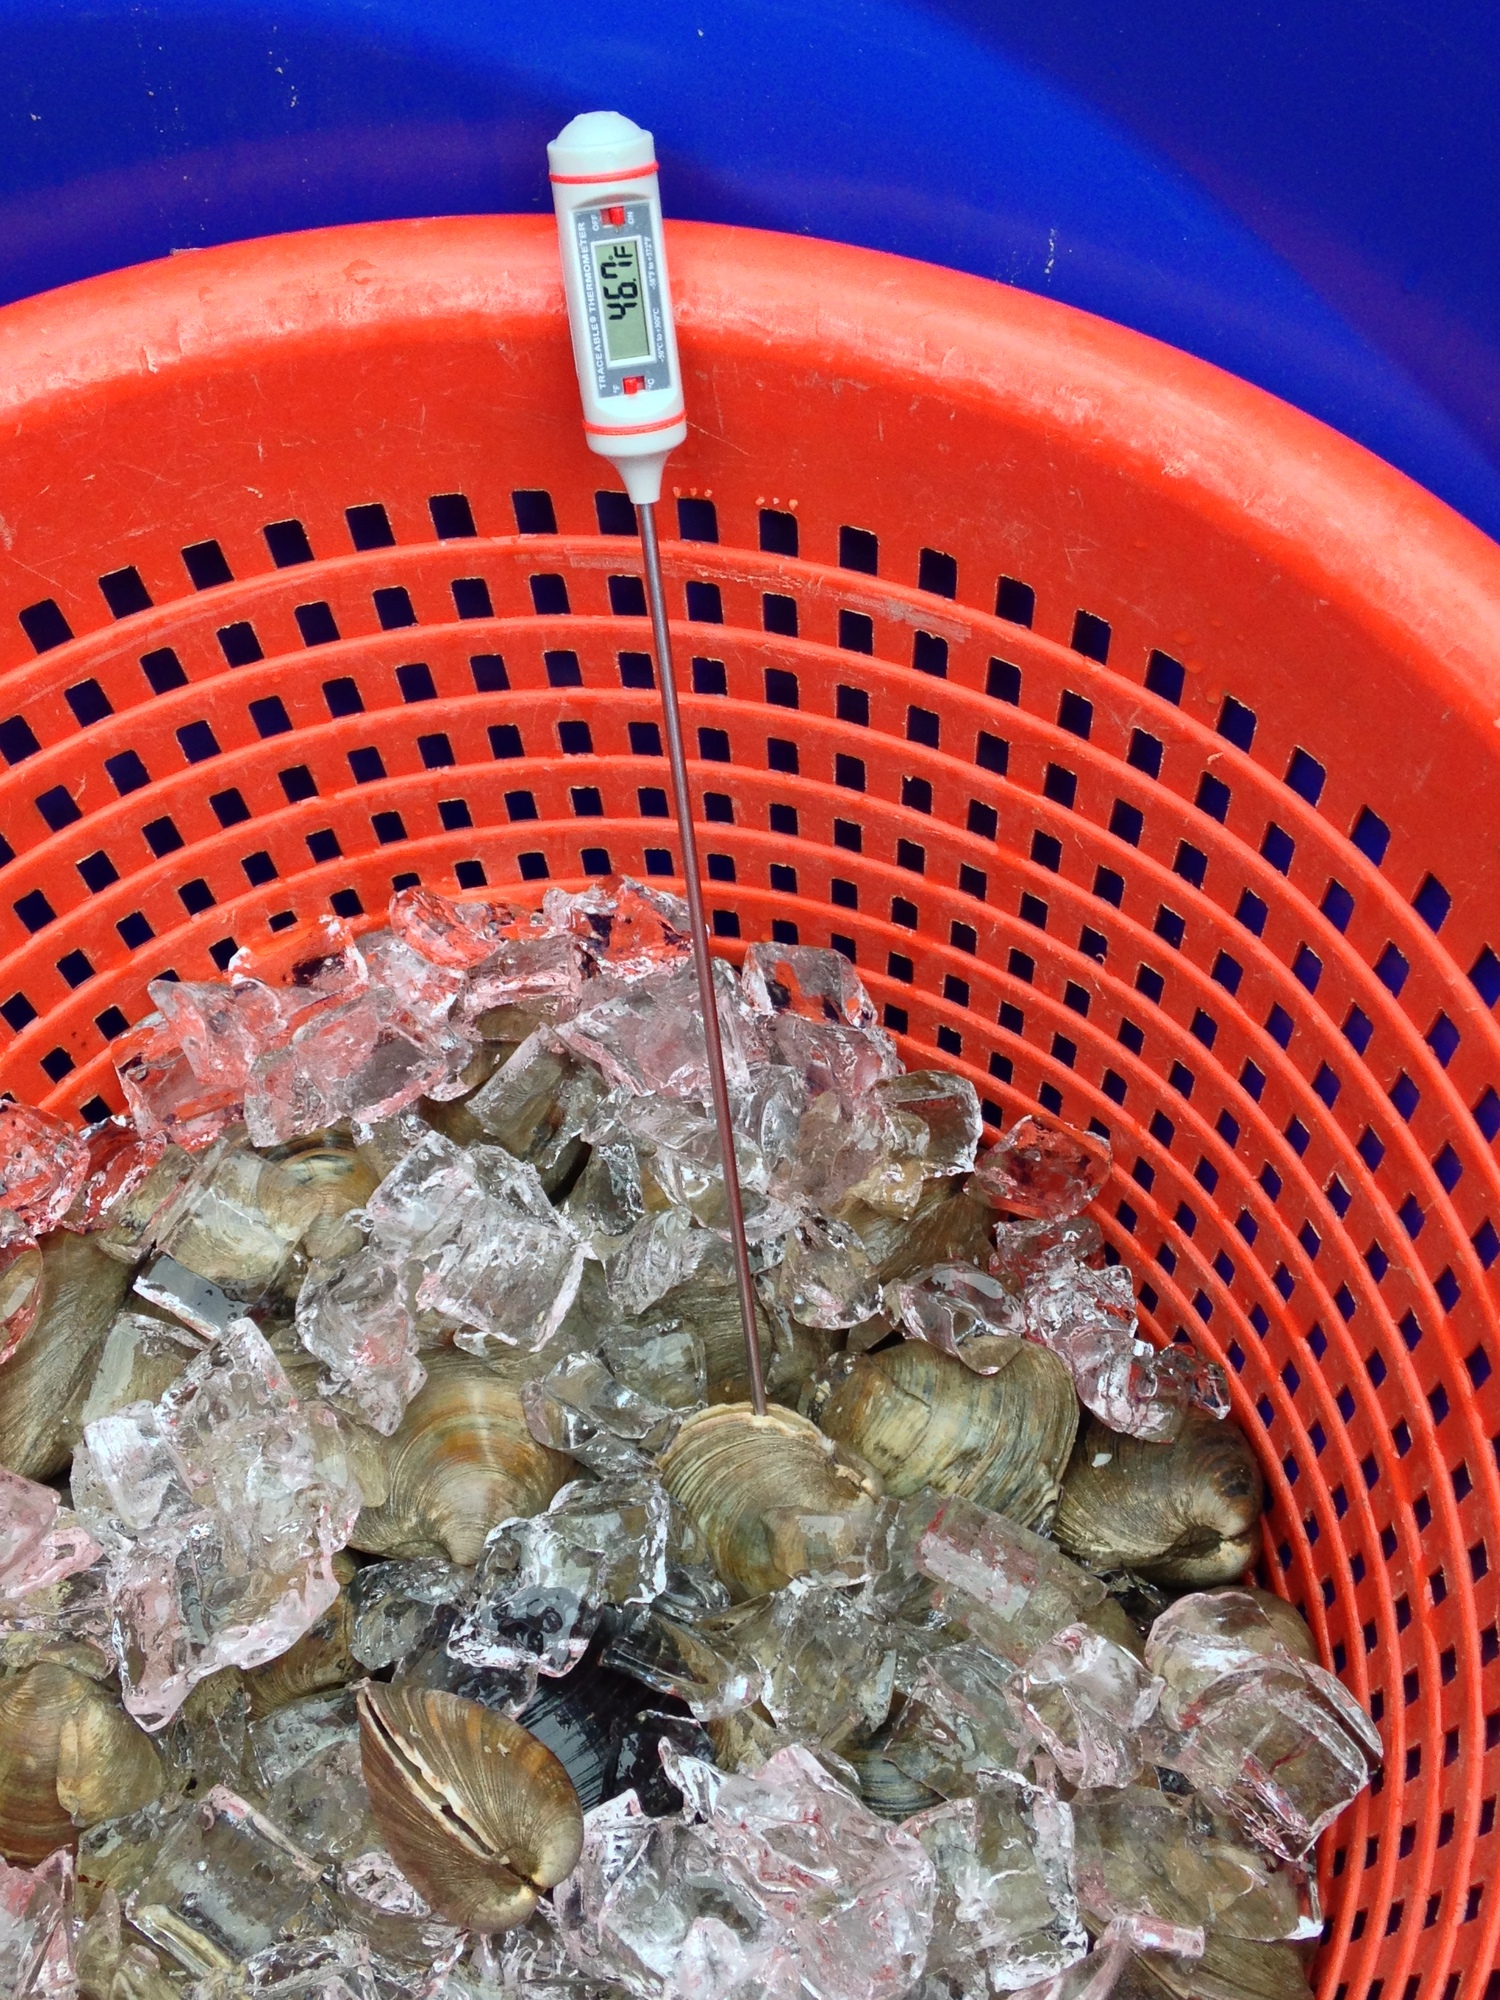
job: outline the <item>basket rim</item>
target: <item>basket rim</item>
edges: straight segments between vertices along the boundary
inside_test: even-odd
[[[667,225],[680,332],[690,366],[708,342],[756,349],[816,370],[850,349],[875,377],[1048,432],[1197,515],[1260,554],[1270,589],[1283,569],[1363,626],[1481,729],[1500,727],[1500,545],[1400,471],[1314,417],[1206,361],[1075,307],[1003,284],[901,257],[810,237],[681,220]],[[132,386],[250,363],[271,342],[509,340],[565,337],[563,296],[551,217],[496,214],[363,223],[246,240],[106,273],[0,308],[0,421],[18,433],[68,399],[129,395]],[[900,310],[872,316],[871,295],[891,298]]]

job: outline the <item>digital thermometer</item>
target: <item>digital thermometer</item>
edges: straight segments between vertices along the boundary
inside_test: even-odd
[[[662,217],[652,135],[616,112],[590,112],[573,119],[547,149],[559,238],[568,315],[589,448],[614,462],[635,505],[652,504],[659,499],[662,469],[670,452],[685,441],[687,432],[662,230]]]
[[[705,911],[655,523],[665,461],[687,434],[652,135],[616,112],[590,112],[574,118],[547,148],[569,323],[588,446],[614,464],[634,505],[639,526],[690,928],[754,1411],[764,1415],[766,1404],[753,1281],[747,1249]]]

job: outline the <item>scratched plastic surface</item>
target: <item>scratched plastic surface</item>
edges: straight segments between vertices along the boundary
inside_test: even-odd
[[[1297,1603],[1386,1736],[1385,1776],[1324,1842],[1326,2000],[1477,2000],[1494,1959],[1500,1726],[1495,1268],[1500,1252],[1500,895],[1500,551],[1404,478],[1311,420],[1197,361],[1068,309],[937,269],[803,240],[685,225],[669,231],[694,433],[671,467],[663,528],[716,933],[726,954],[767,935],[848,950],[912,1064],[946,1063],[973,1077],[994,1120],[1033,1104],[1109,1131],[1116,1167],[1098,1211],[1163,1341],[1181,1327],[1227,1365],[1271,1485],[1262,1574]],[[0,311],[0,1021],[0,1087],[62,1109],[116,1103],[108,1042],[144,1011],[151,976],[202,976],[241,944],[329,909],[376,918],[395,884],[539,886],[618,869],[670,878],[675,865],[635,543],[606,467],[581,446],[550,220],[383,224],[248,244],[100,279]]]

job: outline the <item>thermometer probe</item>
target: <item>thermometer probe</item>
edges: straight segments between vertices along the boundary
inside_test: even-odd
[[[766,1404],[753,1286],[748,1254],[697,849],[654,515],[666,459],[687,434],[663,237],[653,136],[617,112],[591,112],[575,117],[547,148],[569,322],[588,446],[614,465],[636,510],[643,560],[715,1120],[718,1133],[753,1409],[764,1415]]]

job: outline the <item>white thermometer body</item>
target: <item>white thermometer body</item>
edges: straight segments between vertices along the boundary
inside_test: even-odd
[[[687,438],[652,135],[617,113],[593,111],[573,119],[547,148],[571,336],[588,446],[615,464],[634,503],[651,505],[659,498],[662,469],[670,452]]]

